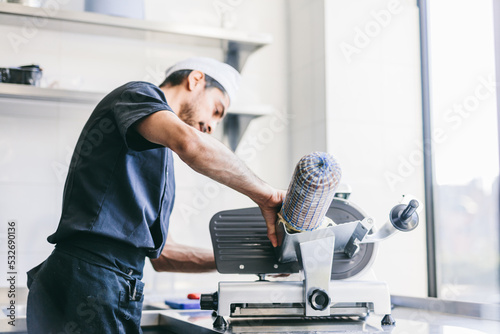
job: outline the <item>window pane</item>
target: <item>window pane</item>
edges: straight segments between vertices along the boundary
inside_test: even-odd
[[[435,215],[438,280],[438,298],[497,304],[500,300],[499,285],[499,218],[498,197],[499,157],[495,81],[495,69],[492,0],[433,0],[429,3],[429,43],[431,104],[433,144]]]

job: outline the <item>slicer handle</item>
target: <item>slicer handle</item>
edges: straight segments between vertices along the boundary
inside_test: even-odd
[[[401,220],[405,221],[409,220],[418,207],[419,205],[418,201],[414,200],[411,200],[408,205],[401,214]]]
[[[419,217],[416,210],[419,206],[419,202],[413,198],[408,205],[402,204],[397,205],[391,210],[390,215],[390,220],[393,226],[398,230],[405,232],[411,231],[417,227],[419,221]]]
[[[219,293],[215,292],[212,294],[201,294],[200,301],[200,308],[203,310],[213,310],[217,311],[218,307],[218,294]]]

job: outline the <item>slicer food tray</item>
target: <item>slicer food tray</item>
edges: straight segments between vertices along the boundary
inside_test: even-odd
[[[261,214],[260,209],[256,207],[255,208],[239,209],[220,212],[213,217],[210,223],[210,229],[217,269],[221,273],[259,274],[288,273],[296,273],[300,269],[297,262],[281,264],[276,260],[274,248],[267,237],[267,229],[265,221]]]

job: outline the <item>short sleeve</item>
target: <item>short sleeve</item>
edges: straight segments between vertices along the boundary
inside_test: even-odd
[[[112,108],[112,113],[116,121],[120,133],[123,139],[129,148],[139,151],[160,147],[160,145],[149,142],[134,130],[132,130],[132,126],[138,121],[158,111],[165,110],[172,111],[167,103],[164,95],[160,88],[152,84],[144,82],[134,82],[129,84],[115,97],[115,101]]]

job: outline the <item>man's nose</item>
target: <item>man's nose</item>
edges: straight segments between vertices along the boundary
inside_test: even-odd
[[[213,123],[201,123],[203,131],[204,132],[210,134],[212,134],[213,133],[215,129],[217,124],[216,122],[211,122]]]

